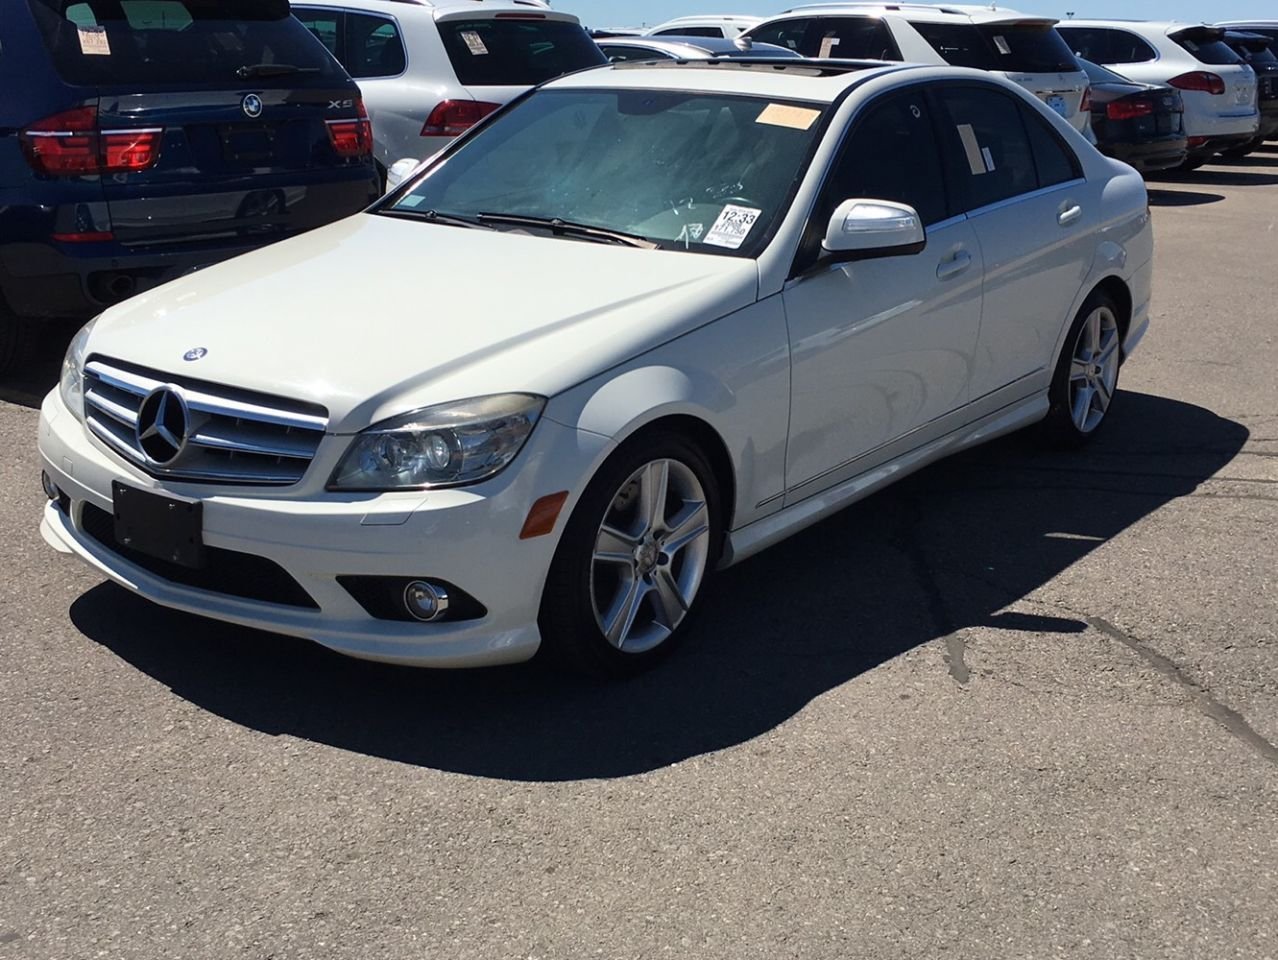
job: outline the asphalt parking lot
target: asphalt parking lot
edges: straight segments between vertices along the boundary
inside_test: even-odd
[[[679,958],[1278,957],[1278,286],[1278,149],[1152,186],[1158,242],[1154,329],[1121,378],[1124,390],[1102,437],[1082,455],[1052,454],[1017,436],[932,468],[719,577],[692,644],[657,672],[623,685],[590,686],[533,666],[462,674],[414,672],[350,662],[304,643],[199,620],[147,605],[44,546],[38,533],[37,396],[54,382],[62,343],[49,342],[31,371],[0,386],[3,573],[0,594],[0,960],[12,958]]]

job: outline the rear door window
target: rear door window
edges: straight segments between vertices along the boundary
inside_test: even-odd
[[[1076,156],[1044,118],[1033,109],[1024,104],[1018,103],[1030,142],[1036,170],[1039,189],[1075,180],[1081,176],[1081,168]]]
[[[197,87],[241,85],[250,78],[256,86],[296,86],[302,76],[319,77],[328,83],[344,74],[319,41],[290,13],[287,5],[273,0],[149,0],[27,0],[56,69],[65,82],[75,85],[134,86],[182,84]]]
[[[831,17],[821,19],[817,31],[808,37],[809,51],[801,51],[807,56],[823,58],[901,60],[900,53],[888,27],[882,20],[870,17]]]
[[[346,15],[345,64],[352,78],[394,77],[402,74],[406,67],[406,55],[404,45],[395,22],[388,18],[368,14],[351,12]]]
[[[1034,154],[1018,101],[1000,91],[976,86],[943,87],[940,92],[948,114],[941,125],[946,162],[962,192],[962,208],[967,211],[1009,199],[1038,189],[1039,183]]]
[[[1072,27],[1061,25],[1058,30],[1071,50],[1079,56],[1098,63],[1113,64],[1150,62],[1158,58],[1157,52],[1147,41],[1130,31],[1106,28]]]
[[[459,81],[465,86],[520,86],[535,85],[569,72],[605,63],[607,59],[585,30],[573,22],[545,19],[486,19],[446,20],[438,23],[442,39]]]
[[[345,58],[342,49],[345,15],[339,12],[323,9],[300,7],[293,7],[294,15],[325,47],[339,62]]]

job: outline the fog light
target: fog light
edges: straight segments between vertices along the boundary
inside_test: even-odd
[[[413,581],[406,586],[404,592],[404,605],[411,616],[420,621],[429,622],[437,620],[447,612],[449,607],[449,598],[446,590],[439,586],[425,581]]]
[[[59,499],[61,494],[59,490],[53,482],[48,473],[42,470],[41,479],[43,490],[48,499],[53,500]]]

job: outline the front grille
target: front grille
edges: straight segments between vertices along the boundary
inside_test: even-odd
[[[273,561],[259,556],[207,546],[203,548],[204,564],[198,568],[187,567],[148,555],[122,545],[115,539],[113,518],[111,514],[87,502],[81,508],[80,528],[86,535],[129,562],[163,579],[180,585],[241,598],[307,609],[319,609],[318,604],[290,574]]]
[[[327,427],[327,414],[323,407],[167,375],[109,359],[95,358],[85,365],[84,390],[86,421],[92,432],[113,450],[155,477],[178,478],[210,483],[284,485],[299,482],[311,462]],[[160,387],[174,388],[184,401],[188,412],[186,444],[177,458],[160,466],[143,452],[137,429],[140,408],[148,396]]]

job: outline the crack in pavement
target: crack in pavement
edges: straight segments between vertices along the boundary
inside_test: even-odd
[[[1278,748],[1252,727],[1240,713],[1221,702],[1208,690],[1189,677],[1173,660],[1158,652],[1146,643],[1134,637],[1101,617],[1084,617],[1087,623],[1105,635],[1127,647],[1158,672],[1185,690],[1202,713],[1226,729],[1229,733],[1249,746],[1264,759],[1278,766]]]

